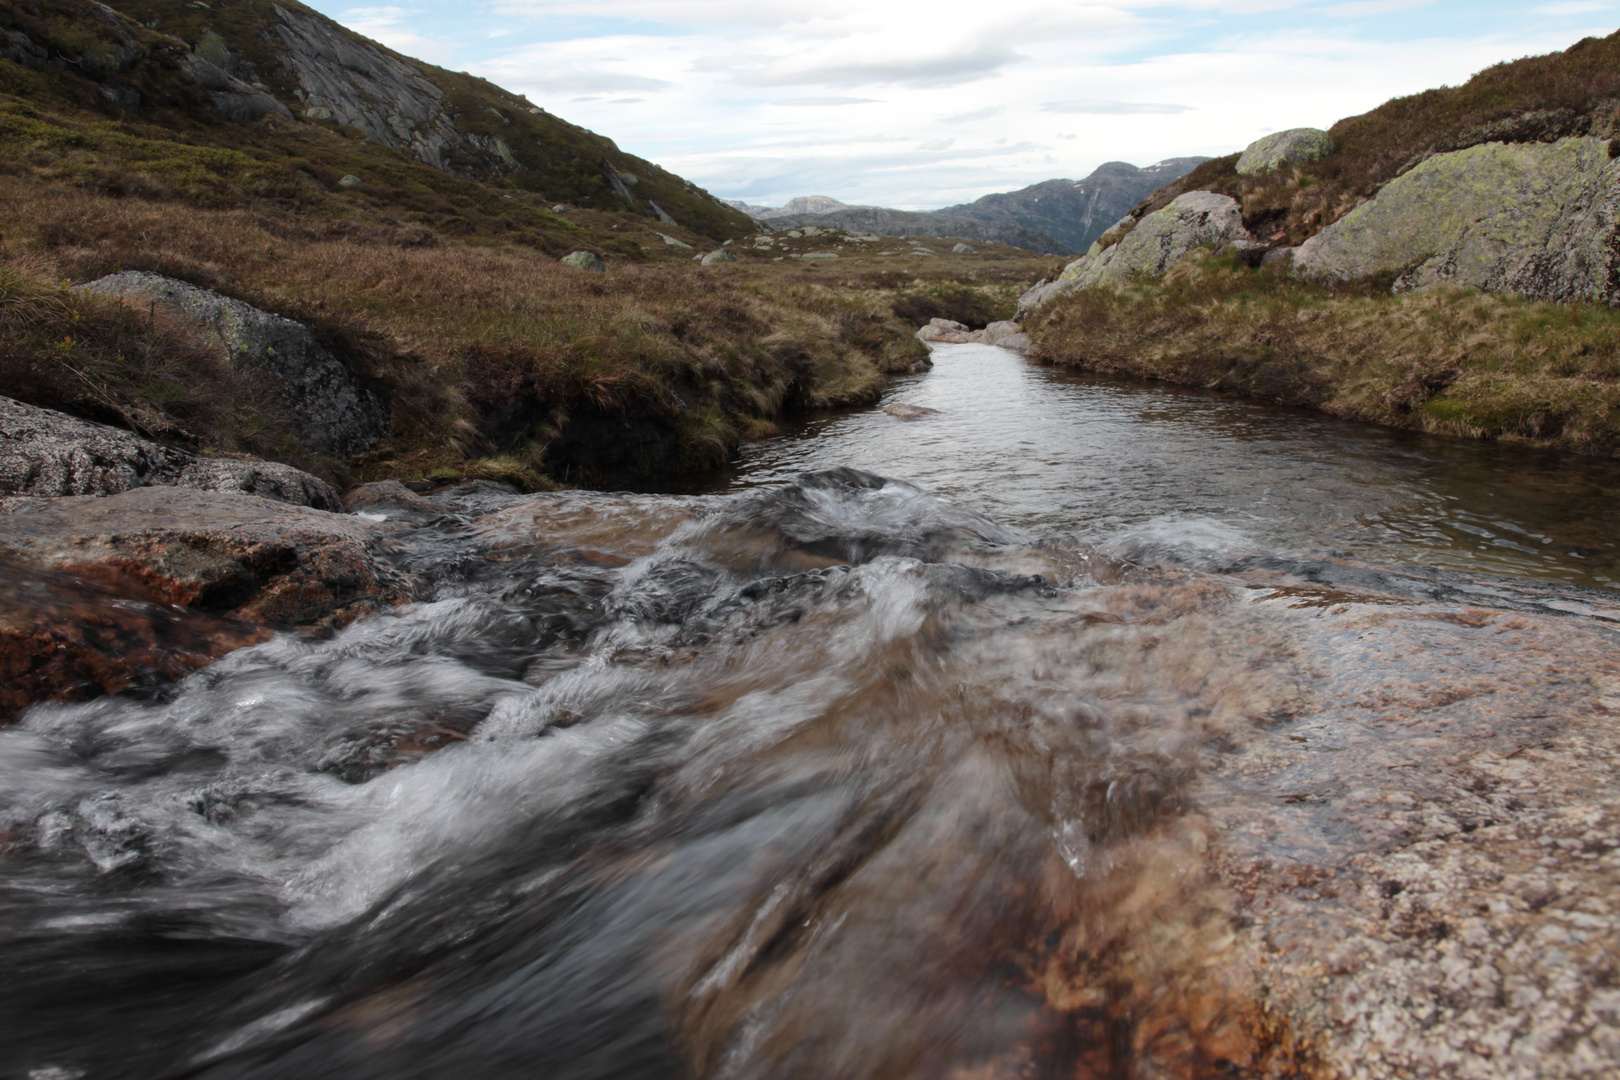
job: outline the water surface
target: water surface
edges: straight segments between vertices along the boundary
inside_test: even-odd
[[[1087,545],[1166,534],[1185,544],[1198,539],[1225,553],[1282,548],[1613,587],[1620,579],[1620,466],[1608,460],[1388,430],[1185,388],[1095,377],[1037,365],[1003,349],[980,345],[939,346],[933,371],[897,379],[882,399],[940,409],[940,415],[904,422],[871,408],[822,416],[747,447],[719,490],[784,482],[803,470],[847,465],[906,479],[943,498],[1038,535],[1071,534]]]

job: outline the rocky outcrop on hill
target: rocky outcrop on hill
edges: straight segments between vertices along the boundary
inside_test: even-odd
[[[306,326],[214,292],[155,274],[127,270],[81,286],[85,291],[124,298],[139,305],[154,304],[204,331],[218,346],[232,365],[256,378],[305,443],[316,451],[344,459],[371,450],[389,430],[388,408],[379,396],[361,383],[332,352],[320,344]]]
[[[1206,159],[1201,157],[1172,158],[1141,169],[1125,162],[1107,162],[1082,180],[1052,179],[1014,192],[989,194],[971,203],[942,208],[938,213],[988,222],[1001,222],[1032,229],[1059,241],[1067,249],[1048,253],[1069,254],[1085,251],[1100,235],[1152,191],[1183,176]]]
[[[309,119],[330,120],[364,131],[367,137],[441,170],[449,171],[453,154],[476,157],[485,169],[496,172],[521,169],[509,145],[498,136],[474,134],[458,129],[452,118],[443,92],[415,65],[364,40],[347,35],[331,21],[276,4],[272,33],[285,46],[284,63],[299,87],[295,92]]]
[[[849,207],[829,213],[786,215],[773,218],[771,224],[780,229],[815,227],[861,232],[885,236],[931,236],[1010,245],[1048,254],[1065,254],[1067,247],[1045,234],[1005,221],[982,221],[940,213],[903,211],[871,207]]]
[[[1294,266],[1301,272],[1323,280],[1344,281],[1395,274],[1395,291],[1446,283],[1517,294],[1541,300],[1620,304],[1620,260],[1615,247],[1620,235],[1620,165],[1611,160],[1608,141],[1582,136],[1548,143],[1489,143],[1429,158],[1383,187],[1378,195],[1304,243],[1294,254]]]
[[[1231,197],[1197,190],[1180,195],[1167,206],[1133,223],[1129,218],[1116,226],[1122,236],[1108,248],[1095,245],[1092,251],[1066,266],[1058,280],[1032,288],[1020,298],[1019,312],[1027,311],[1057,294],[1098,285],[1121,286],[1135,279],[1161,276],[1191,250],[1205,246],[1224,248],[1236,245],[1264,251],[1243,226],[1240,205]]]
[[[38,507],[43,500],[64,496],[107,496],[147,486],[249,494],[268,500],[328,510],[341,510],[340,498],[330,485],[308,473],[280,463],[201,456],[147,440],[127,431],[0,397],[0,511]]]
[[[1256,175],[1283,165],[1299,165],[1321,160],[1332,154],[1334,146],[1331,136],[1325,131],[1312,128],[1297,128],[1274,133],[1253,142],[1240,155],[1235,167],[1239,175]]]

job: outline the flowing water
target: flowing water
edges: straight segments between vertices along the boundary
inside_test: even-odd
[[[0,1075],[23,1077],[919,1077],[1292,1075],[1303,1051],[1219,957],[1237,925],[1209,882],[1208,853],[1224,845],[1324,863],[1379,842],[1290,790],[1348,766],[1327,754],[1280,779],[1232,771],[1279,740],[1335,739],[1371,769],[1385,737],[1341,708],[1390,671],[1357,645],[1365,612],[1397,612],[1389,638],[1412,680],[1496,677],[1490,643],[1450,637],[1445,671],[1425,667],[1424,644],[1506,613],[1570,651],[1613,648],[1617,529],[1613,466],[1391,434],[1209,396],[1063,376],[988,347],[942,349],[934,372],[897,382],[890,397],[942,411],[909,423],[874,410],[831,417],[747,450],[725,489],[704,495],[511,495],[473,484],[434,496],[440,516],[390,534],[390,557],[417,580],[421,602],[317,640],[289,634],[237,651],[160,694],[36,708],[0,737]],[[1499,692],[1546,697],[1528,675]]]

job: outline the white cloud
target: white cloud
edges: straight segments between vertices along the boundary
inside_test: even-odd
[[[1040,106],[1042,111],[1062,113],[1100,115],[1169,115],[1193,111],[1193,106],[1157,103],[1134,103],[1094,99],[1046,102]]]
[[[417,0],[417,6],[345,9],[316,0],[316,5],[406,54],[467,68],[724,196],[776,204],[817,191],[849,202],[918,208],[945,205],[1058,176],[1081,177],[1106,160],[1148,163],[1171,157],[1238,151],[1263,130],[1327,125],[1401,94],[1461,81],[1497,60],[1565,47],[1583,34],[1606,31],[1550,16],[1580,16],[1611,7],[1582,0],[1554,0],[1535,10],[1504,0],[1342,0],[998,0],[563,0],[497,0],[491,8]],[[409,34],[438,51],[403,44]]]
[[[779,100],[772,103],[779,106],[809,107],[826,106],[840,106],[873,103],[879,99],[843,96],[818,96]]]

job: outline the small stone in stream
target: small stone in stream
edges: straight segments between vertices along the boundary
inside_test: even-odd
[[[734,263],[739,261],[736,255],[729,251],[722,248],[710,252],[702,257],[700,265],[711,266],[723,263]]]
[[[975,248],[965,243],[958,243],[950,250],[957,254],[975,254],[977,253]]]
[[[592,252],[586,251],[575,251],[564,257],[560,261],[562,265],[589,272],[602,273],[606,272],[606,266],[601,257]]]
[[[938,415],[940,410],[903,403],[892,403],[885,408],[885,414],[904,420],[914,420],[933,415]]]

